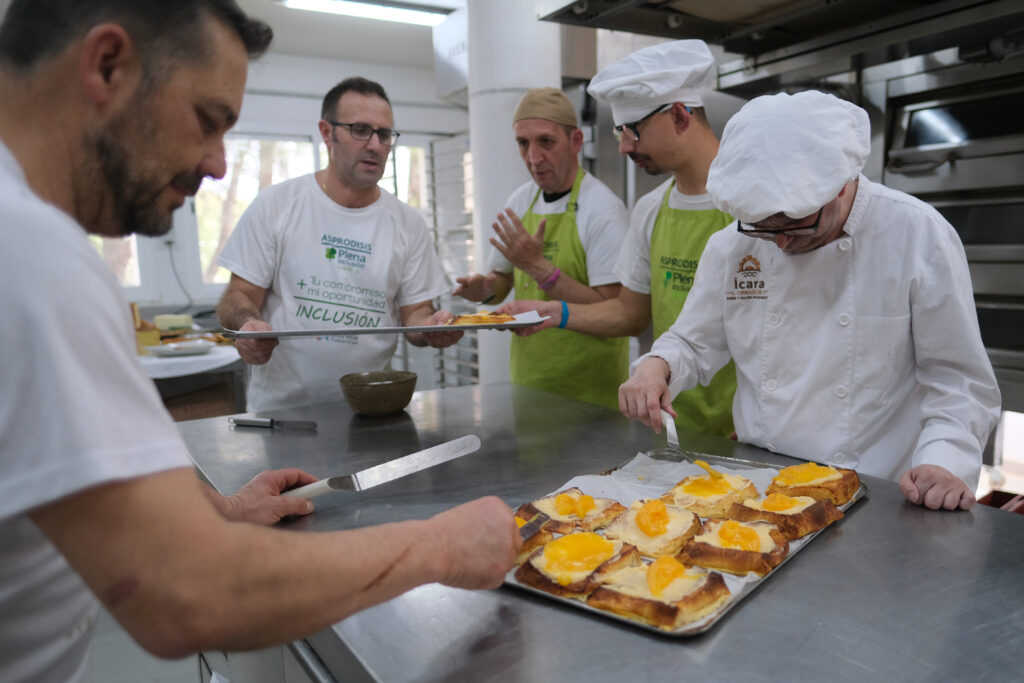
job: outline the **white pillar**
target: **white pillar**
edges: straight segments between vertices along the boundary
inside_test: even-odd
[[[518,153],[512,128],[512,116],[519,99],[529,88],[550,86],[561,87],[560,25],[537,20],[532,2],[524,0],[468,0],[468,93],[470,144],[473,172],[473,214],[476,269],[485,273],[487,253],[492,249],[489,239],[493,234],[491,226],[512,192],[530,177]],[[481,331],[478,338],[481,383],[505,382],[509,379],[509,332]]]

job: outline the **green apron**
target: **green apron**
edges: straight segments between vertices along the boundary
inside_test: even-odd
[[[511,378],[513,382],[612,408],[618,408],[618,386],[628,378],[628,338],[599,338],[564,329],[553,328],[528,337],[512,336],[511,341]],[[579,191],[585,172],[580,168],[572,188],[566,213],[542,215],[533,213],[533,207],[540,195],[539,189],[521,221],[529,234],[536,234],[540,219],[546,219],[543,253],[546,258],[562,271],[562,277],[567,276],[589,286],[585,254],[578,234],[575,215]],[[551,300],[528,274],[516,268],[514,272],[515,295],[517,300]]]
[[[696,210],[674,209],[668,206],[672,185],[670,185],[656,218],[651,237],[650,261],[651,267],[651,302],[654,339],[658,338],[675,323],[693,283],[699,259],[710,236],[733,221],[731,217],[717,209]],[[736,383],[734,363],[730,362],[712,378],[708,386],[698,386],[691,390],[680,393],[673,402],[677,426],[728,436],[734,431],[731,412]]]

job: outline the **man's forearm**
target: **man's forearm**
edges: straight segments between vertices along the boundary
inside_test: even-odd
[[[568,304],[569,316],[566,328],[593,336],[604,337],[634,336],[643,332],[650,323],[650,312],[649,303],[642,305],[634,305],[620,296],[595,303],[585,304]]]
[[[227,329],[238,330],[248,321],[253,319],[262,320],[260,308],[243,292],[227,290],[215,309],[221,325]]]

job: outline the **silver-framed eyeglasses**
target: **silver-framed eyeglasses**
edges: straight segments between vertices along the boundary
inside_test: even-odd
[[[394,145],[401,133],[389,128],[374,128],[369,124],[361,122],[348,123],[324,119],[332,126],[340,126],[347,127],[351,135],[355,140],[362,141],[369,141],[375,133],[381,145],[390,146]]]
[[[772,239],[776,236],[780,235],[785,236],[808,236],[816,233],[818,229],[823,207],[818,212],[814,222],[810,225],[794,228],[764,228],[746,227],[737,219],[737,230],[742,234],[763,239]]]
[[[623,135],[624,129],[629,131],[631,142],[635,143],[639,142],[639,133],[638,128],[640,124],[672,106],[672,103],[668,103],[659,107],[642,118],[638,120],[620,125],[614,126],[613,131],[616,142],[621,141]]]

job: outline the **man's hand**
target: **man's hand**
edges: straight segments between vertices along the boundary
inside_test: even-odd
[[[672,406],[668,385],[670,370],[667,363],[659,357],[649,357],[640,363],[631,377],[619,387],[618,397],[620,410],[627,417],[638,420],[654,429],[655,433],[660,433],[662,427],[661,410],[665,410],[675,418],[676,414]]]
[[[969,510],[976,503],[974,494],[963,481],[944,468],[934,465],[920,465],[907,471],[901,476],[898,486],[901,493],[912,503],[924,506],[933,510],[943,509],[954,510],[958,509]]]
[[[543,256],[544,235],[546,226],[545,218],[540,221],[535,235],[530,235],[515,212],[507,208],[504,213],[498,215],[498,221],[491,225],[498,238],[490,238],[490,242],[511,264],[536,280],[550,272],[554,265]]]
[[[254,365],[264,364],[270,360],[273,350],[280,341],[276,338],[264,338],[260,339],[237,339],[235,346],[244,362]],[[250,319],[242,325],[239,331],[271,331],[272,327],[263,320]]]
[[[223,516],[232,521],[240,521],[266,525],[271,525],[288,516],[309,514],[314,507],[310,501],[299,498],[288,498],[280,496],[282,492],[300,486],[316,482],[317,478],[310,474],[298,469],[264,470],[238,490],[234,495],[225,498],[226,506],[222,511]]]
[[[454,326],[451,331],[427,332],[423,333],[423,338],[429,346],[436,348],[445,348],[454,344],[464,335],[464,331]],[[430,316],[424,325],[430,326],[445,324],[454,319],[455,315],[450,312],[442,310],[436,312]]]
[[[511,509],[498,498],[491,496],[472,501],[438,514],[429,520],[444,569],[442,583],[450,586],[470,589],[493,588],[500,586],[507,572],[513,565],[522,543]]]
[[[516,315],[534,310],[542,317],[548,316],[546,320],[542,320],[539,324],[527,327],[516,328],[512,331],[519,336],[529,336],[546,329],[558,326],[561,321],[562,313],[561,302],[557,301],[516,300],[495,309],[494,313]]]
[[[459,286],[454,290],[453,295],[461,297],[470,301],[478,302],[482,302],[489,299],[495,294],[496,288],[496,273],[493,271],[486,275],[476,274],[455,278]]]

